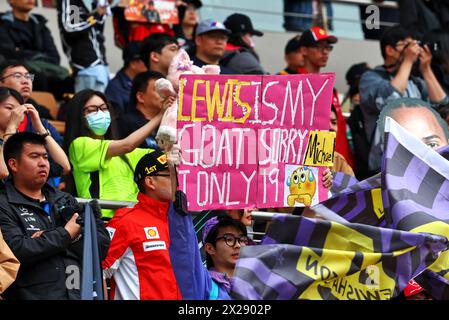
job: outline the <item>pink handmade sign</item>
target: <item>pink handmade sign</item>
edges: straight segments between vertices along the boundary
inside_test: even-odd
[[[187,194],[189,210],[195,211],[213,209],[235,209],[253,207],[259,208],[313,205],[326,199],[328,192],[322,185],[321,180],[322,167],[302,167],[310,130],[328,130],[334,77],[334,73],[313,75],[272,76],[202,75],[183,75],[180,80],[178,116],[178,142],[181,146],[183,160],[178,172],[181,189]]]

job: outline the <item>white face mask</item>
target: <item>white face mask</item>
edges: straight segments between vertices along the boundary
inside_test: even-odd
[[[104,135],[107,131],[110,125],[111,121],[110,115],[109,111],[101,111],[101,110],[96,112],[88,114],[86,117],[89,129],[95,133],[97,135]]]

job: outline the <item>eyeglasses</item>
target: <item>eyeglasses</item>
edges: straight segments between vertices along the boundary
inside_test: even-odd
[[[23,74],[19,72],[16,72],[9,75],[2,77],[0,80],[3,80],[9,77],[13,77],[14,79],[19,81],[23,78],[25,78],[27,80],[34,81],[34,79],[35,75],[30,73]]]
[[[332,51],[334,47],[332,45],[328,45],[324,46],[316,45],[317,46],[312,46],[312,48],[315,48],[321,51],[322,52],[326,51],[326,50],[330,52]]]
[[[216,241],[223,239],[224,239],[225,243],[230,247],[234,247],[236,245],[236,241],[238,241],[241,246],[243,244],[248,245],[249,241],[248,237],[247,236],[243,236],[237,237],[232,234],[225,233],[222,237],[220,237],[216,238]]]
[[[108,105],[106,104],[102,104],[100,105],[89,105],[84,107],[83,110],[84,112],[91,113],[98,112],[100,110],[104,112],[108,111],[109,109]]]

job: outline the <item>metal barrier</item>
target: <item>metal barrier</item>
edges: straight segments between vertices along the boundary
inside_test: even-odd
[[[125,207],[131,207],[135,205],[137,203],[133,202],[120,201],[106,200],[98,200],[99,204],[102,209],[112,209],[114,210]],[[271,212],[253,211],[252,214],[253,218],[260,221],[271,221],[273,217],[276,213]],[[87,203],[93,199],[80,198],[76,198],[78,202],[83,204]],[[192,212],[193,215],[197,215],[200,213],[198,212]]]

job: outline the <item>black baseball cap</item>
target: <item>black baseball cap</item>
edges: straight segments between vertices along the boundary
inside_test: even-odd
[[[299,35],[297,35],[289,40],[286,45],[284,52],[287,54],[297,51],[301,46],[300,45],[300,40],[301,36]]]
[[[161,171],[168,169],[168,164],[166,154],[158,150],[155,150],[145,155],[140,159],[136,166],[134,173],[134,182],[138,183],[147,176],[155,176]]]
[[[335,43],[338,41],[337,37],[328,34],[327,31],[319,27],[313,27],[303,32],[300,39],[299,44],[302,47],[311,47],[316,46],[319,42],[324,40],[331,44]]]
[[[123,60],[126,64],[134,60],[137,60],[141,59],[140,55],[141,45],[141,41],[131,41],[123,48],[122,55]]]
[[[252,24],[251,20],[247,15],[236,13],[233,14],[229,16],[228,16],[224,22],[224,25],[233,33],[249,33],[252,35],[259,36],[263,36],[263,32],[260,31],[255,29],[254,28]]]

